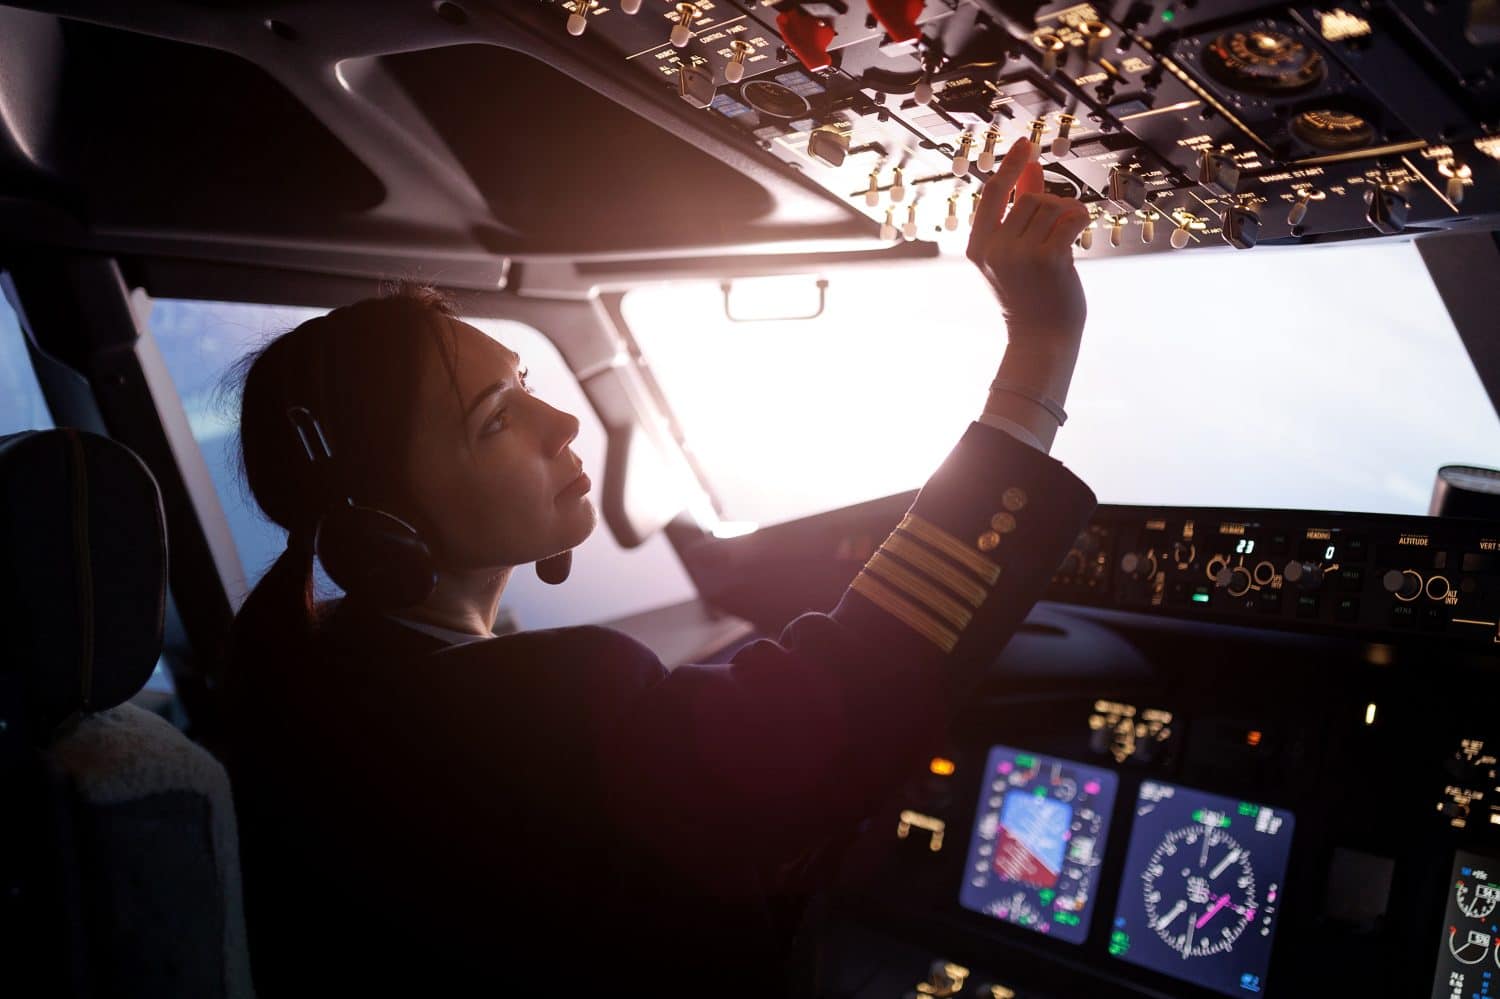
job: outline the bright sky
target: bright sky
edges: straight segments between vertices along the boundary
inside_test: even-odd
[[[1425,514],[1436,468],[1445,463],[1500,464],[1500,423],[1410,241],[1288,249],[1218,250],[1085,263],[1080,267],[1091,305],[1085,344],[1054,453],[1090,483],[1103,502],[1308,508]],[[919,486],[979,409],[1004,345],[1003,321],[990,290],[966,262],[945,262],[915,267],[857,269],[831,274],[827,312],[815,321],[731,323],[716,282],[667,283],[631,292],[624,311],[730,518],[773,523]],[[788,293],[785,282],[746,292],[735,308],[768,310]]]

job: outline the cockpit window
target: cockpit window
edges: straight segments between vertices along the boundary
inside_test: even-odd
[[[148,322],[176,386],[220,498],[244,571],[239,601],[285,548],[285,532],[264,518],[237,477],[235,425],[237,400],[219,391],[224,374],[234,362],[269,339],[324,311],[319,309],[188,300],[153,299]],[[693,598],[692,584],[664,537],[656,537],[634,550],[621,549],[602,524],[576,553],[572,575],[565,587],[547,587],[530,570],[514,573],[501,605],[519,628],[542,628],[605,621]],[[602,478],[605,447],[604,431],[556,348],[538,330],[514,321],[470,320],[474,325],[519,353],[530,372],[530,384],[551,403],[580,417],[581,429],[573,447],[596,480]],[[319,572],[320,593],[337,594],[334,584]],[[622,579],[641,579],[643,586],[622,585]],[[3,348],[0,344],[0,378],[4,378]]]
[[[1194,253],[1170,261],[1145,257],[1079,265],[1090,308],[1083,352],[1066,406],[1070,416],[1052,453],[1089,481],[1102,502],[1307,508],[1411,514],[1425,514],[1437,467],[1448,462],[1491,464],[1500,459],[1500,422],[1411,242]],[[661,284],[630,292],[623,312],[727,518],[773,524],[917,487],[979,411],[1004,346],[1003,318],[990,291],[965,261],[830,272],[826,312],[817,319],[735,322],[726,318],[721,287],[711,282]],[[768,283],[757,307],[754,287],[736,285],[735,313],[774,311],[783,289]]]
[[[16,314],[4,299],[0,297],[0,436],[28,429],[48,429],[54,425],[38,385]]]

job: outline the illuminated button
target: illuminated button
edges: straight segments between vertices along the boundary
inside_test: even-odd
[[[993,530],[1003,534],[1013,531],[1016,527],[1016,519],[1012,514],[1005,512],[998,512],[991,519],[990,523]]]
[[[993,550],[1000,544],[1001,538],[1000,534],[994,531],[988,531],[980,535],[977,541],[977,546],[981,551],[988,552]]]
[[[942,757],[934,757],[930,762],[929,768],[931,773],[938,776],[950,776],[956,771],[956,765],[952,760]]]
[[[1428,598],[1435,601],[1443,601],[1453,589],[1448,579],[1441,575],[1433,575],[1426,583],[1425,592]]]
[[[1028,501],[1028,497],[1025,491],[1018,487],[1010,487],[1002,494],[1001,501],[1003,507],[1010,512],[1018,512],[1025,507]]]

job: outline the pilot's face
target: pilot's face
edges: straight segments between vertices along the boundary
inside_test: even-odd
[[[597,520],[579,458],[569,447],[580,427],[577,418],[550,406],[526,387],[522,358],[473,327],[455,319],[441,320],[450,323],[454,342],[453,375],[436,355],[425,365],[419,395],[419,418],[412,437],[409,465],[416,477],[411,486],[425,528],[438,535],[431,542],[441,565],[457,570],[523,565],[577,546],[590,534]]]

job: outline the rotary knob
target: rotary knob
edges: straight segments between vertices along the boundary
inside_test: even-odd
[[[1421,594],[1424,584],[1422,577],[1416,571],[1392,569],[1385,573],[1382,579],[1382,584],[1385,590],[1393,594],[1400,600],[1407,602],[1414,600]]]
[[[1230,595],[1237,597],[1245,595],[1249,591],[1252,580],[1250,571],[1241,566],[1235,567],[1224,566],[1217,574],[1214,579],[1216,587],[1227,589]]]
[[[1151,553],[1142,554],[1134,552],[1128,552],[1122,556],[1120,563],[1121,571],[1134,578],[1147,578],[1155,575],[1157,568],[1155,556]]]
[[[1285,582],[1298,585],[1302,590],[1316,590],[1323,584],[1325,572],[1322,566],[1316,563],[1294,560],[1287,563],[1282,573]]]

